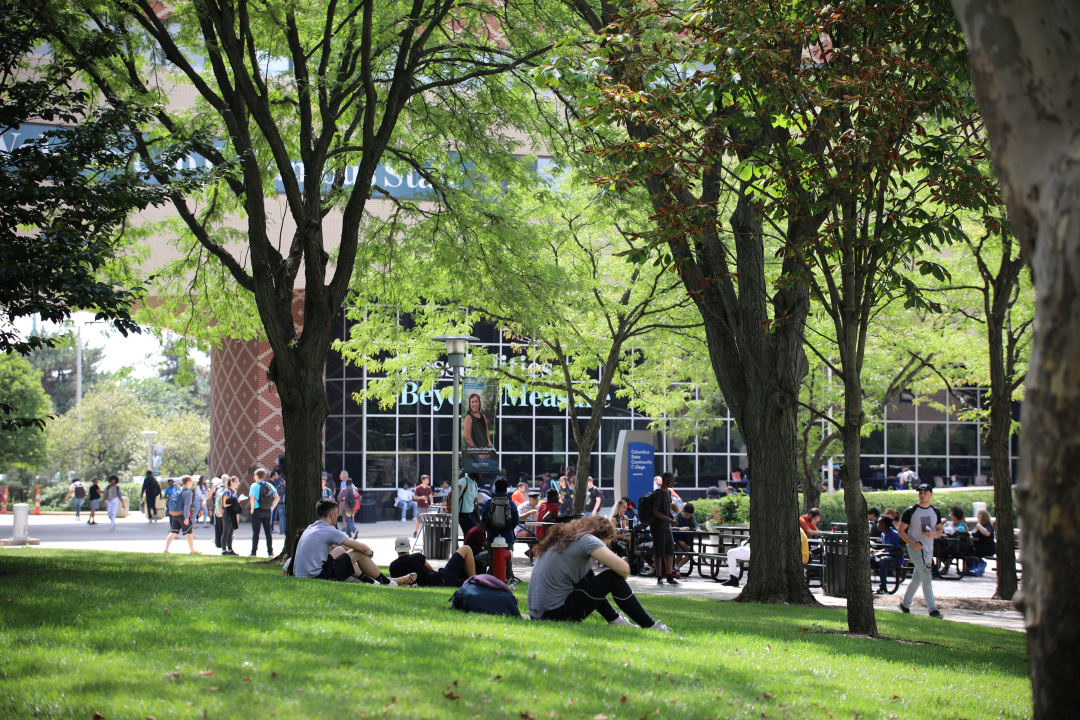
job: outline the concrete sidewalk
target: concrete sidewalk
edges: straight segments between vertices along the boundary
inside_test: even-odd
[[[53,513],[30,517],[30,535],[41,540],[41,548],[86,549],[123,552],[162,553],[170,525],[165,521],[149,523],[143,515],[136,513],[117,520],[117,530],[110,530],[107,515],[98,511],[98,525],[86,525],[87,511],[77,523],[73,513]],[[639,594],[675,595],[732,600],[739,594],[740,589],[701,579],[696,575],[681,582],[678,587],[658,586],[654,577],[630,577],[630,586]],[[412,537],[414,522],[382,521],[372,524],[357,524],[361,539],[373,549],[375,562],[385,566],[394,559],[393,539],[401,535]],[[996,576],[989,568],[982,578],[967,577],[958,581],[934,581],[935,596],[945,604],[963,599],[990,600],[996,588]],[[948,620],[1024,632],[1024,617],[1014,610],[977,610],[945,609],[941,611]],[[213,527],[196,526],[194,548],[207,555],[220,555],[220,550],[213,545]],[[250,553],[252,533],[251,525],[243,522],[234,537],[234,548],[242,557]],[[899,612],[898,601],[907,587],[906,581],[895,596],[877,596],[877,610]],[[845,607],[845,599],[825,596],[818,587],[812,591],[822,605],[839,608]],[[0,516],[0,538],[10,537],[13,521],[11,513]],[[518,561],[514,571],[526,583],[531,575],[531,567]],[[171,548],[172,552],[187,553],[186,539],[176,538]],[[283,546],[284,534],[274,534],[273,549],[278,552]],[[267,558],[265,538],[260,538],[259,557]],[[926,615],[926,608],[915,605],[911,614]],[[524,559],[524,546],[515,547],[515,557]],[[415,544],[418,551],[423,551],[422,541]],[[726,580],[726,571],[719,574]],[[923,596],[920,590],[916,602]]]

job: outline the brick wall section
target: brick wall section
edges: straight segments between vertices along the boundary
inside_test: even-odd
[[[267,380],[267,371],[273,354],[269,343],[265,341],[226,340],[221,347],[211,350],[211,397],[210,470],[216,477],[223,473],[241,476],[243,487],[251,478],[250,468],[262,466],[270,469],[275,465],[279,454],[285,452],[280,402],[275,387]],[[303,290],[295,291],[292,309],[298,334],[303,324]]]

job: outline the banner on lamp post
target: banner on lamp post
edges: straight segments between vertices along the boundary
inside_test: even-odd
[[[500,468],[494,441],[497,428],[497,412],[500,402],[500,382],[498,378],[481,378],[469,377],[463,379],[462,385],[463,419],[461,426],[462,470],[466,472],[485,472],[496,471]]]

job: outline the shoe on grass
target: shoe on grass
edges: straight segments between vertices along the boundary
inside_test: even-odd
[[[614,620],[610,621],[608,624],[614,627],[629,626],[633,626],[633,624],[630,620],[620,613],[618,617]]]
[[[661,621],[656,621],[652,626],[647,629],[651,630],[664,633],[671,633],[671,628],[665,625]]]
[[[899,605],[899,610],[900,608],[901,612],[906,614],[910,613],[910,607],[906,606],[901,602]]]
[[[943,616],[939,610],[935,609],[929,613],[929,617],[939,619],[943,619]]]

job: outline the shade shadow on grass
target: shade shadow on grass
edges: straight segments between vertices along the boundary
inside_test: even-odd
[[[428,718],[549,716],[568,718],[716,717],[842,717],[858,711],[861,717],[946,717],[1027,717],[1031,711],[1024,635],[887,613],[878,620],[883,633],[942,644],[943,648],[911,646],[879,640],[800,632],[802,628],[844,630],[843,611],[720,603],[705,599],[644,596],[645,607],[676,630],[671,636],[609,626],[593,618],[583,623],[547,623],[463,614],[448,609],[449,589],[394,589],[280,578],[273,567],[225,558],[30,550],[0,553],[0,572],[11,572],[0,585],[0,625],[0,717],[28,717],[36,707],[43,715],[89,718],[94,709],[113,717],[232,717],[285,718],[382,716]]]

